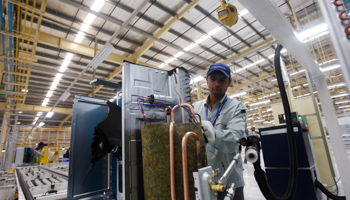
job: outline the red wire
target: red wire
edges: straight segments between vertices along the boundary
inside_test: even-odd
[[[176,90],[177,84],[177,82],[174,88],[175,93],[177,94],[180,100],[179,104],[182,104],[182,100],[181,97]]]
[[[137,99],[137,104],[140,111],[145,119],[151,124],[152,124],[147,118],[140,107],[139,102]]]

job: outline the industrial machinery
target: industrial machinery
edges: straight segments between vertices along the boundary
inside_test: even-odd
[[[159,199],[168,199],[175,194],[179,200],[186,196],[190,199],[216,199],[216,192],[228,190],[233,197],[234,185],[225,186],[227,178],[240,159],[238,154],[218,181],[213,181],[213,169],[205,166],[206,160],[205,142],[200,123],[200,118],[196,118],[191,104],[190,85],[190,78],[188,72],[181,67],[168,72],[131,63],[125,62],[123,68],[122,100],[118,99],[118,105],[104,100],[89,97],[79,96],[75,97],[73,109],[72,134],[70,152],[68,191],[67,199],[100,199],[104,198],[117,199],[151,199],[150,195]],[[101,124],[107,127],[114,126],[106,129],[101,128]],[[154,186],[161,192],[153,191]],[[121,125],[121,132],[119,128],[119,121]]]
[[[45,200],[62,199],[66,198],[67,194],[68,173],[64,171],[66,171],[68,166],[67,163],[53,163],[46,166],[34,166],[18,167],[15,169],[16,179],[18,194],[18,199],[22,200],[26,199],[27,200],[40,199]]]
[[[287,190],[288,183],[289,163],[290,160],[288,150],[288,143],[286,125],[272,127],[259,129],[259,133],[261,136],[261,144],[263,151],[264,160],[266,173],[270,187],[274,191],[277,196],[282,196],[283,192]],[[298,122],[294,122],[293,127],[296,141],[298,168],[297,184],[298,186],[296,190],[295,199],[303,199],[316,200],[322,198],[320,190],[315,185],[315,181],[319,176],[312,146],[309,133],[307,130],[307,124]]]
[[[15,199],[16,189],[16,182],[15,173],[6,171],[0,171],[0,195],[1,199],[6,200],[11,200]]]
[[[33,163],[34,161],[34,148],[22,147],[17,147],[16,152],[15,150],[14,163],[16,165],[21,165],[25,163]]]

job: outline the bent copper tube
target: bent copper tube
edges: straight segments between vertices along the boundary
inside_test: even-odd
[[[169,128],[169,139],[170,157],[170,172],[171,178],[170,176],[171,182],[171,199],[174,200],[176,199],[176,196],[175,191],[176,193],[175,186],[175,164],[174,145],[174,125],[175,123],[174,110],[181,106],[185,106],[189,108],[192,113],[194,113],[193,107],[191,105],[187,104],[180,104],[182,105],[177,105],[173,107],[171,114],[171,120]]]
[[[176,200],[175,179],[175,164],[174,147],[174,125],[173,118],[172,116],[169,128],[169,139],[170,157],[170,166],[171,184],[171,198],[172,200]]]
[[[200,145],[199,138],[197,134],[193,132],[188,132],[183,136],[182,143],[182,155],[183,173],[183,178],[184,194],[184,198],[185,200],[189,200],[189,188],[188,177],[187,150],[187,141],[190,136],[194,137],[195,141],[196,141],[197,157],[197,167],[200,168],[201,168],[200,150]]]
[[[185,103],[183,104],[174,106],[171,113],[171,120],[173,123],[175,119],[174,118],[174,110],[181,106],[183,106],[189,108],[189,110],[190,110],[192,114],[194,114],[194,110],[192,106],[189,104]],[[192,117],[194,117],[193,115]]]
[[[166,108],[165,107],[164,112],[165,123],[167,123],[167,112],[168,108]]]

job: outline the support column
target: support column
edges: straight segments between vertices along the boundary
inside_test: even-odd
[[[202,92],[202,88],[200,83],[197,83],[197,98],[198,100],[202,100],[203,98]]]

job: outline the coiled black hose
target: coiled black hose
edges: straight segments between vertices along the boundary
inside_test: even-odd
[[[289,103],[285,89],[283,81],[281,69],[280,64],[280,52],[284,46],[280,45],[279,44],[275,52],[275,59],[274,57],[275,65],[275,70],[278,84],[286,118],[286,122],[288,141],[289,152],[290,166],[288,187],[285,194],[281,197],[276,196],[271,189],[267,181],[267,178],[264,170],[261,169],[260,162],[260,155],[258,161],[254,163],[255,172],[254,173],[255,178],[264,197],[269,200],[293,200],[296,192],[298,171],[296,143],[294,135],[290,108]]]
[[[285,89],[280,65],[280,52],[283,48],[282,44],[278,46],[275,52],[275,59],[274,57],[275,65],[275,70],[278,84],[286,118],[286,122],[288,139],[290,166],[289,180],[288,187],[285,194],[280,198],[275,195],[269,186],[266,175],[265,171],[261,169],[260,160],[260,154],[258,154],[258,160],[253,164],[255,169],[254,175],[257,182],[262,193],[266,199],[271,200],[290,200],[294,198],[296,192],[297,184],[297,165],[297,156],[296,143],[293,130],[293,126],[291,117],[291,113],[289,103]],[[326,189],[321,182],[315,179],[315,186],[318,188],[326,195],[330,198],[336,200],[346,200],[345,196],[338,196],[333,194]]]
[[[346,199],[345,196],[339,196],[335,195],[330,192],[324,187],[322,183],[317,180],[315,180],[315,186],[318,188],[328,197],[335,200],[344,200]]]

